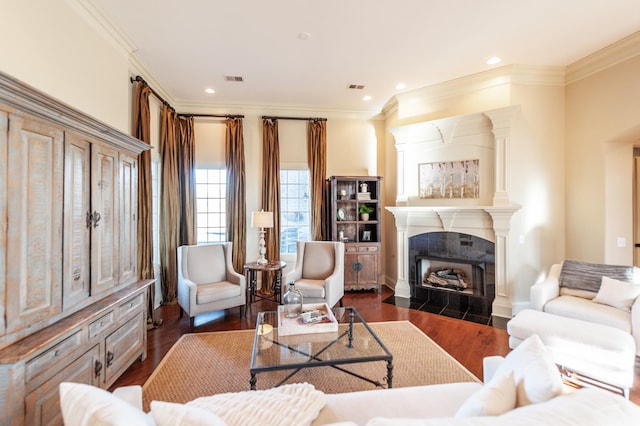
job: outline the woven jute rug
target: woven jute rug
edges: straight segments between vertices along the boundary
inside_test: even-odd
[[[144,406],[148,409],[150,401],[155,400],[184,403],[199,397],[221,393],[250,390],[250,361],[254,337],[254,330],[232,331],[188,334],[181,337],[170,350],[143,386]],[[407,321],[373,323],[369,324],[393,356],[393,388],[400,387],[479,380],[469,371],[411,323]],[[301,370],[286,383],[307,382],[326,393],[337,393],[373,389],[372,384],[330,367],[316,367]],[[349,370],[383,382],[387,372],[384,361],[348,365]],[[273,387],[288,372],[265,372],[257,375],[257,389]]]

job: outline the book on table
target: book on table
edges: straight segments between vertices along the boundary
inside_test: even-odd
[[[286,318],[283,305],[278,306],[278,335],[283,336],[301,334],[305,334],[335,332],[338,330],[338,323],[332,311],[326,303],[319,303],[315,304],[303,304],[303,313],[294,318]]]

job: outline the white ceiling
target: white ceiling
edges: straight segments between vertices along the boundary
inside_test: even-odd
[[[486,60],[495,54],[503,58],[501,65],[565,66],[640,29],[640,0],[274,0],[182,0],[79,0],[87,7],[94,9],[134,47],[133,57],[149,74],[141,76],[161,87],[153,87],[165,94],[175,106],[219,105],[228,107],[231,114],[234,105],[378,112],[398,91],[394,86],[401,81],[411,90],[487,70]],[[243,83],[224,81],[224,75],[243,76]],[[364,84],[363,90],[348,90],[348,84]],[[210,96],[203,91],[209,86],[217,92]],[[304,31],[311,36],[305,40],[298,38]],[[373,97],[368,103],[362,100],[365,94]]]

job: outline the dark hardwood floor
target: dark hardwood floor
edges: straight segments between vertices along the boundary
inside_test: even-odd
[[[396,306],[382,302],[394,293],[384,286],[382,293],[368,292],[351,292],[346,294],[343,300],[345,306],[354,306],[368,322],[408,320],[421,330],[480,379],[482,379],[482,361],[485,356],[496,355],[505,355],[509,352],[507,331],[503,329],[479,324]],[[189,332],[189,317],[179,318],[179,307],[176,305],[159,307],[156,313],[157,317],[162,320],[162,325],[147,332],[148,343],[147,357],[144,361],[135,363],[113,384],[112,389],[124,385],[143,384],[176,341],[184,334]],[[254,329],[258,311],[275,310],[276,304],[272,301],[258,301],[252,305],[247,317],[242,319],[238,308],[208,315],[196,317],[194,333],[229,330]],[[634,386],[629,399],[640,405],[640,366],[637,362]]]

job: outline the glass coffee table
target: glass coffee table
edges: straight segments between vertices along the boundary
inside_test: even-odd
[[[302,369],[326,366],[331,367],[382,388],[392,388],[393,356],[354,307],[335,307],[332,311],[338,323],[337,331],[280,336],[278,332],[278,311],[260,312],[258,316],[250,367],[250,389],[255,391],[258,373],[283,370],[292,370],[274,386],[280,386]],[[386,362],[387,375],[381,382],[350,371],[347,365],[367,362]]]

